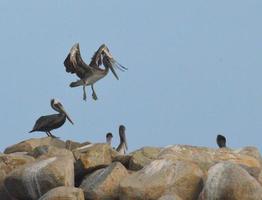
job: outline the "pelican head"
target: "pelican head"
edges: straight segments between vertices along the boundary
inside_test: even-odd
[[[113,134],[109,132],[109,133],[106,134],[106,142],[110,145],[111,145],[111,141],[113,137]]]
[[[71,124],[73,124],[73,122],[65,110],[63,106],[59,101],[55,99],[51,99],[51,107],[55,110],[60,113],[65,114],[66,118],[70,121]]]
[[[126,148],[127,149],[128,149],[126,137],[125,133],[125,129],[126,129],[124,125],[120,125],[119,128],[119,134],[121,143],[124,143]]]

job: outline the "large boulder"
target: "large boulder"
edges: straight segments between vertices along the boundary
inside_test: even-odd
[[[128,176],[128,172],[122,164],[118,162],[115,162],[103,169],[100,169],[85,177],[85,178],[80,186],[84,191],[85,196],[86,200],[101,200],[114,199],[118,199],[119,193],[119,184],[122,179],[127,176]]]
[[[175,194],[166,194],[164,195],[157,200],[182,200],[180,197]]]
[[[250,174],[257,178],[261,170],[260,160],[255,157],[256,156],[251,156],[246,153],[241,153],[225,148],[218,149],[214,149],[203,147],[198,147],[186,145],[175,145],[173,146],[169,146],[163,149],[159,154],[158,159],[170,159],[175,161],[180,160],[185,160],[194,162],[207,174],[208,169],[212,166],[222,161],[229,161],[237,164],[241,166],[247,170]]]
[[[56,188],[55,188],[51,190],[42,196],[39,200],[85,200],[84,198],[84,194],[82,190],[83,189],[72,187],[61,186]]]
[[[141,170],[138,171],[123,179],[120,183],[120,200],[126,200],[130,199],[143,200],[158,199],[163,195],[167,193],[175,193],[180,196],[184,200],[195,200],[198,196],[202,188],[203,179],[202,181],[203,174],[199,167],[195,164],[190,162],[184,161],[179,161],[175,162],[171,160],[163,159],[159,160],[156,160],[147,165]]]
[[[40,197],[45,193],[51,189],[60,186],[74,186],[74,171],[73,160],[66,157],[53,157],[45,159],[36,161],[36,162],[25,165],[15,170],[8,175],[5,180],[4,183],[7,190],[14,198],[21,200],[36,200]]]
[[[1,154],[0,157],[0,194],[1,200],[13,200],[13,199],[7,191],[5,187],[4,186],[4,181],[6,176],[15,169],[20,167],[26,164],[34,162],[35,159],[31,157],[26,155],[14,154]]]
[[[96,144],[89,144],[73,150],[73,153],[76,161],[75,166],[75,173],[77,182],[80,182],[79,178],[83,177],[84,175],[93,171],[97,169],[105,167],[112,163],[112,151],[111,147],[107,144],[103,143],[98,143]]]
[[[23,141],[19,143],[6,148],[4,152],[5,153],[7,154],[17,152],[32,152],[36,147],[45,145],[58,147],[59,148],[65,148],[65,142],[56,138],[49,137],[46,137],[42,138],[35,138]]]
[[[161,148],[153,147],[144,147],[130,154],[129,165],[128,169],[133,170],[139,170],[143,168],[146,165],[150,163],[154,160],[157,159],[158,155],[161,150]]]
[[[54,157],[67,157],[74,160],[74,158],[73,153],[69,150],[62,148],[58,148],[54,146],[42,145],[44,146],[39,146],[34,149],[33,151],[29,153],[29,155],[34,157],[35,158],[40,159]]]
[[[216,200],[220,199],[231,200],[261,200],[262,196],[262,188],[260,184],[246,171],[238,165],[231,162],[223,162],[217,164],[210,168],[208,172],[208,176],[203,190],[198,200]]]

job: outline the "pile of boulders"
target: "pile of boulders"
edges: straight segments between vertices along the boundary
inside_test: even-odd
[[[65,141],[49,137],[27,140],[6,148],[4,153],[0,153],[0,200],[111,200],[226,200],[262,200],[262,175],[261,171],[262,161],[259,151],[254,147],[247,147],[236,150],[225,148],[216,149],[183,145],[173,145],[162,148],[154,147],[144,147],[127,155],[121,155],[106,143],[94,143],[86,142],[82,143],[71,141]]]

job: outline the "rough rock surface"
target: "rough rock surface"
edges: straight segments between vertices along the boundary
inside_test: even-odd
[[[114,199],[118,199],[119,191],[119,184],[122,179],[127,176],[128,176],[128,173],[126,169],[122,164],[118,162],[114,162],[114,163],[103,169],[100,169],[96,171],[89,175],[85,178],[80,186],[84,191],[86,200],[101,200]]]
[[[66,143],[66,149],[71,150],[73,150],[80,147],[85,146],[89,144],[91,144],[91,142],[87,142],[89,141],[83,143],[77,142],[71,140],[67,140]]]
[[[146,199],[157,199],[167,192],[174,192],[179,195],[182,199],[187,200],[192,200],[196,199],[202,187],[202,178],[203,174],[197,165],[185,161],[181,161],[175,162],[171,160],[162,159],[153,161],[148,165],[141,170],[127,177],[120,182],[120,199],[122,200],[135,199],[139,200]]]
[[[208,176],[205,185],[204,189],[200,195],[199,200],[261,200],[262,196],[262,187],[249,173],[239,166],[231,162],[222,162],[224,163],[219,163],[212,167],[208,172]]]
[[[58,148],[54,146],[42,145],[44,146],[39,146],[34,149],[29,155],[34,157],[35,158],[40,159],[54,157],[59,157],[64,156],[69,157],[69,158],[74,160],[74,158],[73,154],[70,150],[59,148]]]
[[[198,147],[186,145],[176,145],[172,146],[169,146],[163,149],[160,153],[158,157],[160,159],[171,159],[175,161],[180,160],[185,160],[195,162],[206,174],[210,167],[219,162],[230,161],[239,165],[246,169],[247,171],[255,177],[259,177],[258,176],[261,170],[260,160],[246,154],[242,153],[237,153],[230,149],[224,148],[218,149],[214,149],[203,147]]]
[[[156,159],[157,159],[158,155],[161,150],[161,148],[153,147],[144,147],[140,149],[132,153],[131,152],[131,156],[129,160],[129,167],[127,167],[131,170],[139,170],[143,168],[143,167],[151,162]]]
[[[4,186],[4,180],[7,175],[15,169],[26,164],[34,162],[35,159],[31,157],[26,155],[12,154],[1,154],[0,157],[0,194],[1,200],[12,200],[11,196],[9,195]]]
[[[145,147],[126,155],[121,155],[107,144],[103,143],[93,144],[89,142],[82,143],[69,140],[65,142],[54,138],[45,137],[37,139],[30,139],[9,147],[5,150],[6,154],[0,153],[0,200],[40,200],[85,200],[90,199],[141,200],[237,200],[262,200],[262,159],[257,147],[246,147],[236,150],[228,148],[217,149],[184,145],[174,145],[163,148]]]
[[[20,152],[32,152],[36,147],[45,145],[54,146],[60,148],[65,148],[65,142],[61,140],[52,138],[50,137],[46,137],[42,138],[36,138],[23,141],[17,144],[11,146],[5,149],[4,153],[9,154],[9,153]]]
[[[10,173],[5,179],[4,184],[7,190],[12,196],[21,200],[35,200],[42,196],[45,193],[51,189],[60,186],[74,186],[74,177],[73,160],[66,157],[53,157],[37,161],[33,163],[26,165],[19,168]]]
[[[83,189],[72,187],[60,186],[62,187],[58,187],[51,190],[42,196],[39,200],[85,200],[84,198],[84,194],[82,190]]]
[[[166,194],[164,195],[157,200],[182,200],[180,197],[175,194]]]
[[[103,143],[99,143],[97,144],[91,144],[83,146],[74,150],[73,151],[74,156],[76,161],[75,168],[75,173],[77,182],[79,181],[79,177],[82,177],[86,174],[97,169],[105,167],[112,163],[112,151],[111,147],[107,144]]]

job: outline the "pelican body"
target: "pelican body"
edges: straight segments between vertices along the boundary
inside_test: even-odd
[[[73,122],[69,116],[60,102],[54,99],[52,99],[51,102],[51,106],[54,110],[58,112],[58,114],[54,114],[50,115],[42,116],[37,120],[33,128],[30,132],[36,132],[34,131],[44,132],[48,135],[47,136],[55,137],[51,132],[51,130],[61,127],[65,122],[67,118],[73,125]]]
[[[226,146],[226,138],[222,135],[217,135],[216,141],[218,146],[219,146],[219,148],[227,147]]]
[[[71,49],[69,53],[64,62],[64,65],[66,69],[66,72],[74,74],[76,74],[79,79],[80,77],[80,79],[70,84],[70,87],[74,87],[83,86],[83,99],[86,100],[86,92],[85,87],[91,85],[92,92],[92,96],[94,100],[97,100],[97,96],[94,89],[94,84],[99,80],[103,78],[108,74],[109,70],[110,69],[117,80],[119,79],[114,69],[115,68],[117,68],[123,71],[127,69],[118,63],[113,57],[109,50],[105,44],[101,45],[97,51],[94,54],[89,65],[84,62],[81,56],[80,51],[79,43],[76,43]],[[99,67],[103,64],[104,65],[104,69],[103,69]]]
[[[120,143],[117,148],[116,151],[117,151],[122,155],[126,154],[127,149],[128,149],[126,137],[125,132],[125,127],[124,125],[120,125],[119,128]]]

